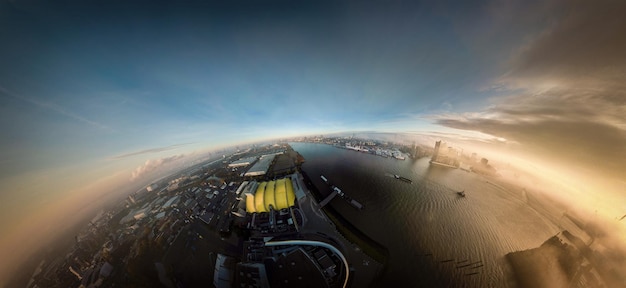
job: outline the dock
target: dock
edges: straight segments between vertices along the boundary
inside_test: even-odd
[[[328,185],[329,185],[332,191],[325,199],[320,202],[320,207],[324,207],[326,205],[338,195],[343,199],[347,201],[350,205],[359,210],[361,210],[365,207],[362,204],[345,194],[340,188],[331,184],[325,176],[321,175],[321,179]]]
[[[333,199],[338,195],[337,191],[333,191],[330,195],[327,196],[324,200],[320,202],[320,208],[323,208],[325,206]]]

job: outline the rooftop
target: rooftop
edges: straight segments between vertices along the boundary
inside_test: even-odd
[[[276,155],[272,155],[265,155],[261,156],[260,160],[249,169],[244,175],[245,176],[254,176],[265,175],[267,172],[270,166]]]

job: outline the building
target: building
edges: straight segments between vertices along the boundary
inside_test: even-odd
[[[176,207],[178,202],[180,198],[178,195],[170,198],[162,207],[162,209],[167,209],[171,207]]]
[[[258,159],[256,158],[258,157],[246,157],[248,158],[243,158],[233,162],[228,165],[229,168],[243,167],[247,166],[251,164]]]
[[[294,192],[293,185],[289,177],[277,180],[259,183],[254,194],[247,193],[245,198],[246,202],[246,213],[255,213],[268,212],[271,210],[279,210],[288,208],[294,205],[296,196]]]
[[[235,283],[240,285],[234,285],[237,287],[270,287],[265,267],[264,263],[243,263],[239,262],[241,263],[237,263],[236,271],[237,271]]]
[[[445,142],[440,141],[436,141],[433,155],[431,159],[430,163],[444,166],[452,168],[458,168],[460,165],[459,156],[459,152],[453,147],[447,146]]]
[[[439,154],[440,147],[441,145],[441,141],[436,141],[434,149],[434,151],[433,155],[431,159],[431,163],[433,161],[436,161]]]
[[[233,287],[341,287],[340,284],[345,284],[348,276],[347,266],[342,264],[343,255],[336,248],[328,249],[329,244],[316,241],[300,241],[277,243],[281,245],[274,245],[255,240],[244,243],[244,252],[243,261],[237,264]],[[268,247],[270,245],[275,247]]]
[[[245,173],[244,176],[256,176],[265,175],[269,169],[270,166],[276,155],[277,154],[273,154],[269,155],[264,155]]]
[[[215,268],[214,273],[214,279],[213,283],[214,287],[219,288],[225,288],[232,287],[231,283],[233,282],[233,272],[236,261],[236,259],[220,254],[218,254],[216,258]]]

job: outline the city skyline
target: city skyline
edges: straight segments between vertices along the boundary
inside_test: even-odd
[[[341,2],[256,2],[172,4],[165,1],[154,4],[104,2],[60,4],[37,1],[1,1],[0,9],[0,113],[0,208],[1,251],[13,261],[27,256],[31,247],[42,247],[38,240],[56,234],[74,207],[92,206],[118,192],[146,185],[161,167],[182,166],[209,151],[272,139],[356,131],[378,131],[446,141],[552,180],[556,187],[565,187],[556,196],[570,199],[586,211],[597,211],[608,220],[625,214],[626,160],[626,56],[626,33],[625,4],[617,1],[484,1],[474,4],[451,1],[372,4]],[[0,279],[9,271],[9,267],[0,267]],[[11,249],[23,240],[23,249]]]

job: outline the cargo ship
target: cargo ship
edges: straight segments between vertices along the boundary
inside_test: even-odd
[[[394,177],[399,180],[409,183],[412,183],[412,180],[408,178],[403,177],[396,174],[394,174]]]

